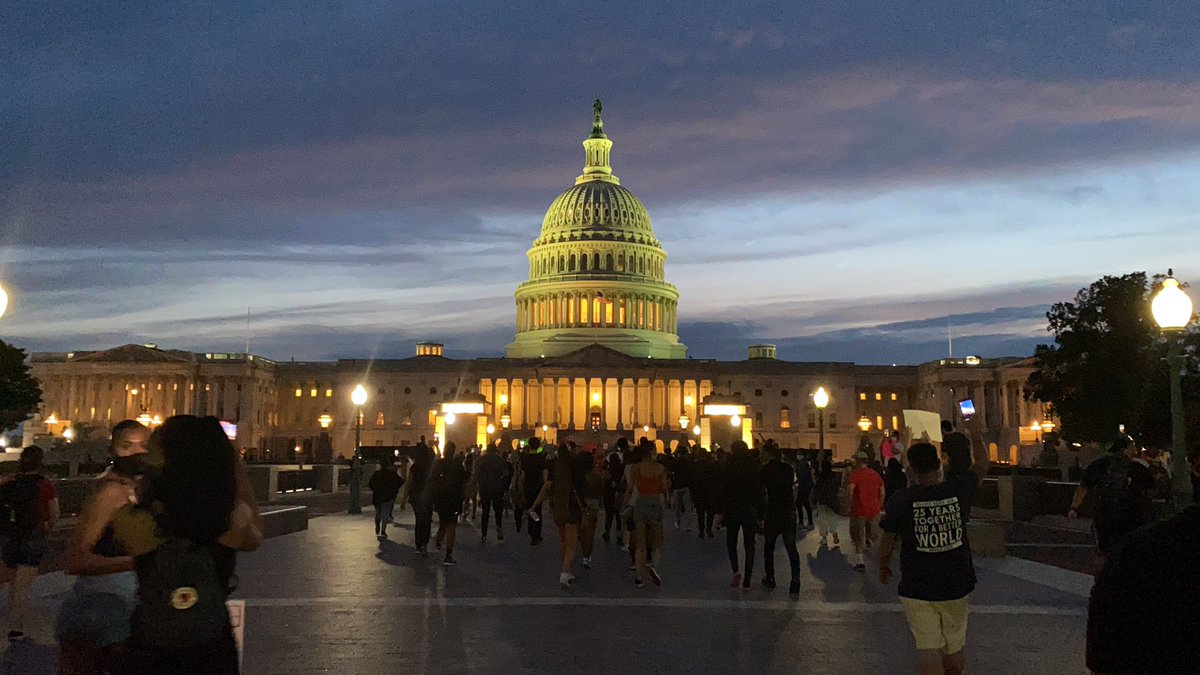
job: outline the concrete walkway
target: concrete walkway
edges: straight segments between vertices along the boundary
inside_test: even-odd
[[[776,551],[778,590],[761,589],[761,559],[750,592],[731,591],[723,533],[711,540],[668,528],[663,562],[664,587],[634,588],[626,553],[597,539],[594,570],[584,570],[576,562],[577,586],[566,593],[557,586],[557,532],[547,522],[545,543],[535,548],[506,521],[506,542],[482,544],[475,524],[459,524],[458,566],[443,567],[439,555],[418,556],[412,548],[411,512],[401,513],[390,542],[375,541],[369,507],[362,516],[332,515],[312,519],[309,530],[266,541],[260,551],[240,558],[238,597],[247,600],[246,673],[537,673],[569,670],[600,673],[675,672],[912,673],[913,645],[892,586],[881,586],[873,575],[853,571],[842,549],[820,548],[813,532],[800,543],[802,594],[793,601],[786,593],[788,563],[781,549]],[[1089,576],[1009,557],[979,562],[979,586],[973,597],[968,649],[969,673],[1086,673],[1082,657]],[[53,673],[52,618],[71,580],[53,573],[38,579],[30,643],[11,647],[3,656],[3,673]]]

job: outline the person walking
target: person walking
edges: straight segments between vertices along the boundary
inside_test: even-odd
[[[497,541],[504,541],[503,530],[504,497],[509,477],[509,466],[500,453],[499,448],[500,440],[488,447],[475,463],[473,483],[478,486],[480,502],[482,506],[481,541],[486,543],[489,529],[489,516],[494,514]]]
[[[393,460],[389,459],[382,459],[379,463],[379,468],[369,479],[368,486],[372,493],[372,503],[375,510],[375,533],[378,541],[387,540],[387,525],[393,521],[393,512],[397,496],[404,483],[403,479],[398,475]]]
[[[434,451],[423,443],[423,439],[413,449],[413,459],[409,467],[408,474],[400,504],[412,503],[415,521],[414,530],[414,545],[418,554],[427,555],[428,547],[432,532],[433,504],[433,490],[432,477],[436,463]]]
[[[900,460],[897,456],[893,456],[888,462],[885,472],[884,482],[885,486],[885,501],[898,491],[907,486],[907,478]]]
[[[685,443],[681,443],[676,452],[671,468],[670,482],[676,530],[690,531],[690,527],[683,523],[682,517],[686,509],[686,503],[690,500],[694,506],[694,498],[691,494],[691,490],[694,480],[694,471],[695,463]]]
[[[881,583],[888,584],[892,576],[891,558],[899,539],[901,549],[899,594],[910,630],[916,643],[918,672],[922,675],[942,674],[957,675],[964,671],[969,597],[976,584],[975,570],[965,527],[969,520],[963,482],[943,482],[938,475],[941,465],[936,447],[924,442],[914,444],[908,451],[908,461],[916,476],[915,485],[899,490],[888,502],[885,515],[880,524],[883,531],[879,547],[879,576]]]
[[[1125,538],[1133,531],[1150,522],[1151,508],[1150,499],[1155,489],[1155,481],[1148,468],[1133,458],[1137,456],[1137,447],[1128,436],[1120,436],[1112,443],[1107,456],[1099,458],[1086,467],[1083,479],[1075,493],[1067,515],[1074,520],[1084,501],[1090,497],[1093,499],[1093,526],[1097,539],[1098,557],[1101,563],[1116,552]]]
[[[593,451],[580,453],[575,459],[573,477],[578,494],[583,498],[583,514],[579,534],[583,568],[588,569],[592,568],[595,536],[606,489],[604,454],[593,449]]]
[[[827,537],[832,536],[834,547],[840,546],[840,541],[835,518],[839,507],[839,501],[840,481],[837,474],[833,471],[831,458],[829,450],[823,450],[817,465],[814,489],[814,518],[820,537],[820,546],[827,546]]]
[[[802,456],[798,460],[796,468],[796,508],[798,519],[798,525],[802,525],[808,530],[813,530],[813,508],[812,504],[814,484],[812,465],[806,457]]]
[[[530,519],[536,523],[542,502],[549,499],[554,520],[559,532],[559,557],[561,566],[559,580],[560,587],[566,590],[576,581],[572,569],[578,543],[579,529],[583,516],[583,501],[576,488],[574,477],[574,460],[579,451],[577,446],[563,442],[559,447],[555,456],[544,471],[541,490],[532,503],[529,511]]]
[[[870,549],[875,537],[885,493],[884,483],[878,472],[868,464],[869,457],[866,452],[860,450],[855,455],[855,468],[848,477],[848,486],[850,497],[850,532],[855,551],[854,570],[866,572],[866,565],[863,555],[865,550]],[[967,508],[964,500],[963,508]]]
[[[23,450],[18,461],[18,474],[0,487],[0,556],[9,575],[8,626],[8,639],[13,642],[25,639],[24,624],[29,592],[47,550],[47,538],[59,516],[58,494],[55,485],[40,474],[44,457],[44,449],[32,444]]]
[[[776,539],[781,537],[789,560],[791,577],[789,593],[796,596],[800,590],[800,557],[796,546],[798,517],[793,496],[793,488],[796,478],[794,469],[782,459],[782,454],[776,443],[768,442],[763,449],[769,460],[761,470],[762,482],[766,495],[766,503],[764,521],[764,577],[761,584],[768,590],[776,588],[774,557]]]
[[[716,461],[711,452],[701,449],[698,453],[695,469],[695,474],[692,487],[692,499],[696,512],[698,534],[700,538],[713,538],[713,529],[715,516],[720,506],[721,474],[721,467]]]
[[[452,566],[456,564],[453,554],[458,520],[463,508],[465,489],[468,478],[462,459],[458,454],[456,444],[452,442],[446,442],[443,456],[435,465],[432,481],[433,506],[438,515],[438,528],[434,542],[439,550],[445,545],[444,566]]]
[[[135,420],[125,420],[112,427],[109,449],[112,464],[94,480],[91,491],[80,512],[66,548],[66,573],[77,577],[59,611],[55,626],[55,637],[59,644],[59,675],[115,675],[122,672],[137,591],[134,561],[116,542],[112,524],[117,513],[125,506],[137,503],[137,491],[145,470],[149,430]]]
[[[546,462],[541,440],[535,436],[528,440],[525,450],[520,456],[521,471],[523,478],[523,502],[531,505],[528,511],[536,516],[528,519],[527,527],[531,545],[535,546],[541,543],[543,539],[542,534],[543,525],[541,519],[541,503],[533,505],[542,490],[546,467]]]
[[[633,539],[635,546],[635,586],[642,587],[647,573],[656,587],[662,584],[660,566],[663,543],[663,519],[664,505],[669,485],[667,470],[657,460],[655,447],[647,442],[642,444],[640,461],[631,466],[626,496],[627,503],[632,505],[632,517],[634,522]]]
[[[624,528],[623,521],[620,515],[625,488],[623,462],[618,450],[608,454],[604,465],[603,472],[604,491],[603,502],[605,513],[605,527],[601,537],[606,543],[611,541],[611,530],[616,524],[616,540],[618,546],[624,546]],[[623,442],[627,443],[626,439],[622,438],[617,440],[617,447],[621,448]]]
[[[736,440],[731,445],[732,454],[724,473],[722,487],[722,522],[726,530],[727,551],[733,574],[730,583],[730,588],[749,590],[755,559],[755,537],[764,509],[760,462],[743,440]],[[739,567],[738,540],[740,531],[744,550],[744,567]]]

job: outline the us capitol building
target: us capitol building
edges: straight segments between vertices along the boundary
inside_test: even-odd
[[[422,436],[473,443],[490,436],[566,438],[611,442],[621,435],[677,440],[685,436],[726,447],[734,438],[774,438],[785,448],[817,448],[823,429],[825,444],[839,459],[851,455],[865,430],[876,444],[883,431],[901,426],[903,408],[926,409],[952,419],[959,399],[972,398],[990,439],[1000,448],[1035,442],[1028,430],[1044,416],[1041,404],[1024,400],[1022,388],[1032,368],[1030,358],[946,359],[917,366],[868,366],[845,362],[779,361],[774,345],[751,345],[744,361],[689,359],[677,333],[678,290],[667,281],[667,256],[643,204],[613,173],[610,158],[613,143],[606,135],[597,100],[591,132],[584,141],[584,172],[552,202],[527,256],[530,277],[516,289],[516,332],[503,358],[454,359],[438,343],[419,343],[412,358],[282,363],[245,353],[198,353],[131,344],[102,351],[32,354],[31,365],[45,392],[41,410],[26,426],[26,443],[102,436],[118,419],[140,418],[153,424],[173,414],[212,414],[236,429],[236,443],[251,457],[289,462],[320,447],[344,457],[352,454],[356,413],[361,410],[363,447],[413,444]],[[361,408],[351,402],[351,391],[361,383],[368,396]],[[819,387],[829,394],[828,406],[821,412],[813,401]]]

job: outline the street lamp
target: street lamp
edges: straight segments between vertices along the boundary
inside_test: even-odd
[[[701,427],[698,423],[697,425],[693,426],[692,430],[693,434],[694,435],[698,437],[701,435],[701,431],[702,431]]]
[[[332,417],[328,413],[324,413],[317,420],[322,430],[328,430],[332,422]]]
[[[689,424],[690,420],[689,416],[686,414],[681,414],[678,419],[680,426],[680,428],[686,430]]]
[[[2,286],[0,286],[0,317],[2,317],[6,311],[8,307],[9,301],[9,295],[6,289]]]
[[[1191,299],[1180,287],[1178,282],[1173,276],[1173,270],[1168,270],[1168,276],[1163,282],[1161,290],[1152,298],[1151,309],[1155,320],[1166,335],[1168,346],[1167,362],[1170,373],[1171,412],[1172,418],[1172,490],[1176,511],[1185,508],[1192,503],[1193,496],[1189,470],[1186,460],[1186,423],[1183,405],[1181,375],[1184,363],[1180,342],[1182,332],[1192,320],[1193,306]]]
[[[857,424],[861,431],[866,434],[870,431],[873,425],[871,421],[868,417],[864,416],[859,419]]]
[[[368,393],[362,384],[358,384],[351,393],[351,401],[356,406],[355,427],[355,447],[351,465],[350,486],[350,500],[348,514],[358,514],[362,512],[360,501],[362,467],[361,462],[361,434],[363,414],[362,408],[368,400]]]
[[[813,401],[818,410],[819,424],[818,423],[819,433],[819,448],[823,450],[825,447],[824,424],[824,411],[830,401],[830,397],[822,385],[813,395]]]

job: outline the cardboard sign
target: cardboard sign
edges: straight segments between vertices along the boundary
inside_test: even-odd
[[[243,670],[244,637],[245,623],[245,600],[227,600],[226,604],[229,612],[231,624],[238,654],[239,664],[239,670]]]
[[[927,441],[942,443],[941,418],[937,413],[919,410],[904,409],[902,412],[905,426],[911,430],[911,439],[913,443],[920,442],[927,436]]]

